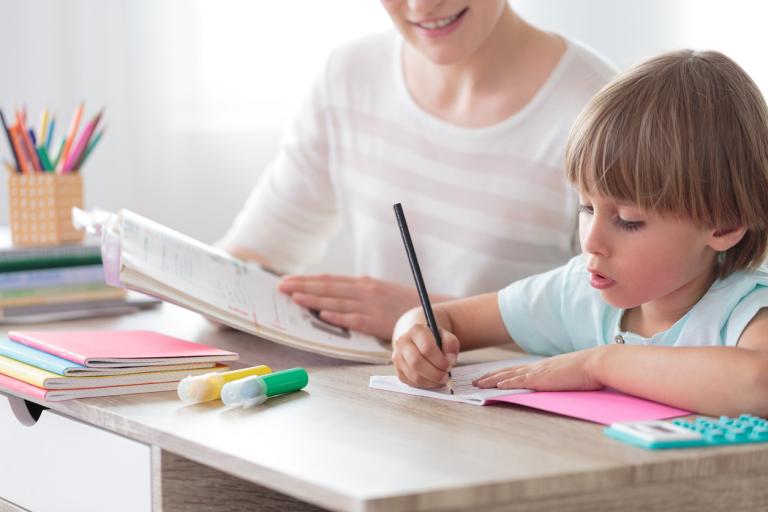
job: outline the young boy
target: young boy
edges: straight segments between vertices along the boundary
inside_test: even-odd
[[[598,389],[606,385],[631,394],[709,414],[768,413],[768,271],[757,269],[765,257],[768,240],[768,114],[765,101],[754,83],[738,65],[718,52],[678,51],[654,58],[621,75],[592,98],[572,129],[567,148],[567,176],[580,195],[580,237],[583,253],[556,270],[518,281],[497,293],[437,305],[435,315],[442,330],[444,353],[437,349],[418,309],[402,316],[395,329],[393,362],[401,381],[417,387],[443,386],[460,350],[513,342],[527,352],[555,356],[536,364],[508,368],[482,377],[474,383],[480,387],[562,390]]]

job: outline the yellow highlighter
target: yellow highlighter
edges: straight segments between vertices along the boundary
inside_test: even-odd
[[[197,403],[220,399],[221,390],[225,383],[251,376],[265,375],[272,372],[271,368],[265,365],[258,366],[225,372],[213,372],[203,375],[186,377],[180,381],[177,390],[179,398],[184,402],[189,403]]]

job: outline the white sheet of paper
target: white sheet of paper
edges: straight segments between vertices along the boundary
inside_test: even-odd
[[[369,388],[403,393],[413,395],[480,405],[485,404],[487,400],[500,396],[531,392],[531,390],[522,389],[516,390],[482,389],[475,387],[471,382],[476,378],[497,370],[513,366],[532,363],[543,358],[536,356],[529,356],[521,358],[512,359],[454,367],[452,371],[452,379],[454,387],[454,395],[450,394],[447,388],[435,389],[427,389],[415,388],[403,383],[395,376],[371,376],[369,383]]]

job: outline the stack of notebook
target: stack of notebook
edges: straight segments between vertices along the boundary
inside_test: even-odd
[[[0,232],[0,323],[27,323],[132,312],[159,302],[135,295],[127,298],[125,292],[105,284],[100,245],[97,240],[90,243],[39,247],[15,247],[11,245],[8,230],[4,227]]]
[[[7,339],[0,339],[0,391],[6,390],[23,397],[41,400],[56,401],[80,398],[174,390],[183,377],[229,369],[224,362],[237,360],[238,354],[149,331],[28,331],[22,332],[10,331]]]

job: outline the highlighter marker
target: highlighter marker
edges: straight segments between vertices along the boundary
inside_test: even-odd
[[[221,394],[222,402],[226,405],[240,405],[247,407],[262,404],[268,397],[300,390],[308,384],[308,374],[304,368],[293,368],[261,376],[252,376],[226,383],[222,389]]]
[[[219,399],[223,387],[226,383],[247,377],[269,374],[271,370],[267,365],[258,366],[225,372],[214,372],[196,376],[190,376],[185,378],[180,381],[177,390],[179,398],[186,403],[198,403]]]

